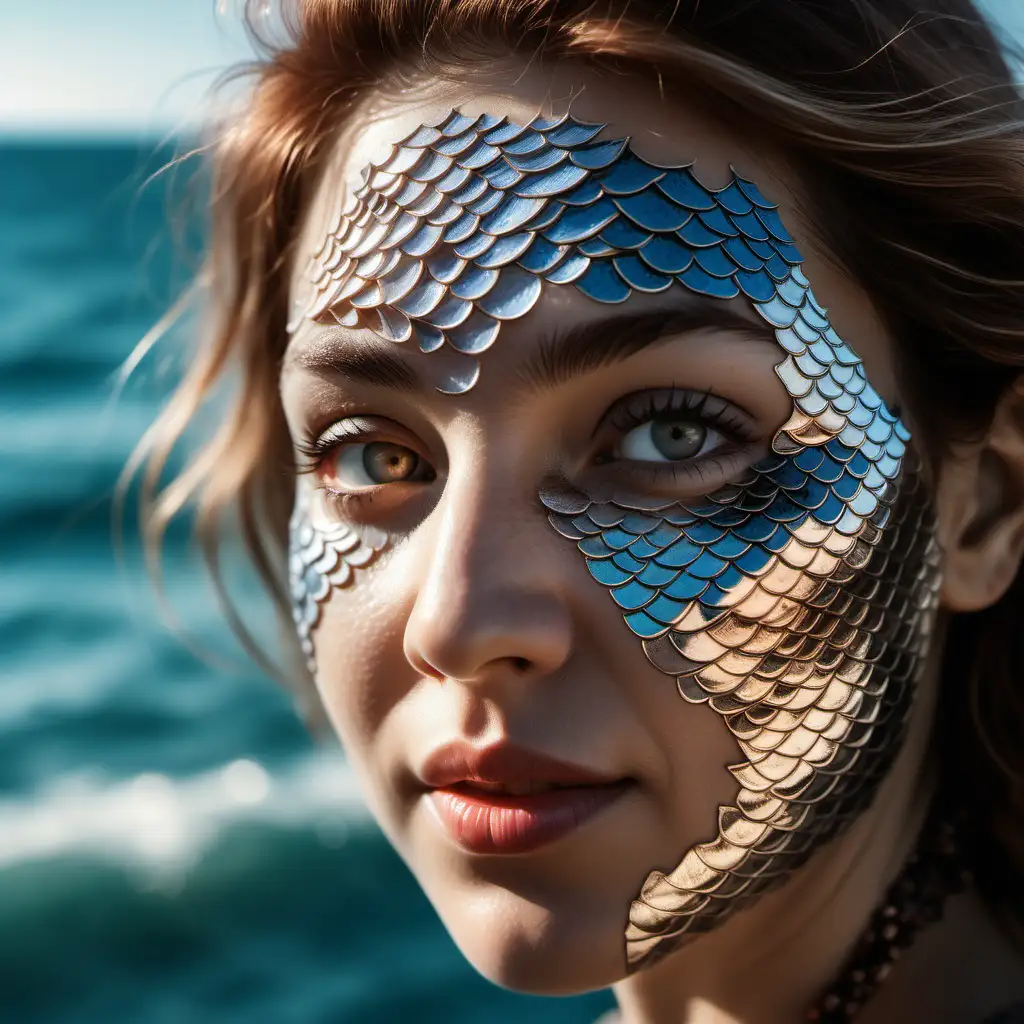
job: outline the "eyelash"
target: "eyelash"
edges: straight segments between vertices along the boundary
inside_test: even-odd
[[[371,443],[375,440],[389,440],[415,451],[413,447],[387,437],[387,432],[371,424],[372,417],[354,415],[344,420],[336,422],[320,433],[308,435],[295,443],[296,452],[305,459],[305,464],[298,467],[297,472],[301,474],[318,474],[328,459],[346,445]],[[358,491],[335,490],[321,483],[321,488],[339,516],[343,517],[355,515],[373,502],[376,495],[385,485]],[[361,420],[367,426],[361,427],[357,425]]]
[[[736,441],[748,442],[756,440],[756,435],[747,422],[727,403],[710,392],[697,392],[674,388],[643,392],[623,398],[606,414],[605,421],[623,434],[648,421],[669,420],[677,418],[684,413],[690,413],[693,419],[703,425],[716,428]],[[721,407],[714,411],[707,409],[710,402],[718,402]],[[659,396],[664,396],[664,401],[659,402]],[[595,433],[602,429],[600,424]]]
[[[294,442],[296,451],[307,460],[307,464],[297,469],[300,474],[313,473],[317,472],[332,452],[346,443],[367,443],[367,439],[373,436],[374,431],[362,430],[346,426],[346,421],[338,421],[319,434],[311,434]],[[351,417],[357,421],[359,417]]]
[[[603,447],[597,458],[598,464],[623,463],[627,473],[653,483],[676,481],[683,474],[704,479],[706,469],[725,464],[719,452],[677,461],[649,462],[615,458],[612,453],[613,446],[632,430],[646,422],[673,419],[685,414],[696,423],[715,429],[737,445],[750,444],[759,438],[752,426],[733,406],[709,392],[697,392],[670,387],[638,393],[620,399],[605,415],[594,431],[594,437],[611,427],[616,432],[616,439]],[[384,430],[355,426],[362,417],[354,416],[350,420],[338,422],[319,434],[300,439],[295,443],[296,450],[307,462],[298,469],[299,473],[318,473],[331,455],[347,444],[366,444],[384,436]],[[373,501],[374,494],[386,484],[376,488],[354,491],[339,491],[324,487],[326,494],[345,511],[352,511]],[[708,407],[713,403],[720,405],[716,410]]]
[[[684,415],[703,426],[716,429],[727,440],[738,446],[749,445],[759,440],[759,434],[750,421],[742,416],[735,406],[709,392],[696,392],[671,386],[663,389],[650,390],[625,397],[615,404],[595,430],[595,436],[608,426],[615,428],[616,441],[604,447],[597,459],[604,463],[621,462],[625,472],[648,483],[674,483],[684,476],[704,480],[707,470],[713,467],[725,469],[727,453],[716,452],[681,460],[661,462],[639,462],[611,457],[611,448],[632,430],[646,422],[672,420]],[[712,404],[717,404],[718,408],[708,408]]]

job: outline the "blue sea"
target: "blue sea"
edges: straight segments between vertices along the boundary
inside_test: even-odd
[[[126,383],[118,371],[135,344],[186,282],[201,244],[201,219],[174,213],[189,191],[189,169],[147,180],[172,154],[153,145],[7,142],[0,145],[0,1024],[317,1024],[321,1022],[590,1022],[613,1003],[608,993],[556,1000],[513,995],[486,982],[462,959],[415,882],[370,820],[338,747],[314,745],[284,694],[233,646],[184,524],[171,532],[166,563],[167,596],[180,619],[177,633],[162,622],[139,556],[139,539],[129,514],[121,559],[113,543],[112,502],[117,474],[184,365],[188,326],[159,346]],[[212,666],[182,641],[181,631],[225,662]],[[245,609],[258,621],[270,619],[267,607],[251,595]]]

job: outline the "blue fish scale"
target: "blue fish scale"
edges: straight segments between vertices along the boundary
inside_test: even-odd
[[[660,167],[641,159],[624,140],[601,140],[602,127],[564,118],[519,125],[498,118],[469,119],[455,111],[438,125],[415,129],[382,164],[370,166],[309,268],[310,294],[291,321],[344,319],[400,337],[406,322],[421,348],[451,344],[454,330],[464,349],[492,344],[503,321],[528,314],[546,280],[569,282],[595,301],[611,304],[676,285],[716,299],[744,295],[781,346],[776,372],[792,401],[791,415],[774,436],[771,453],[744,477],[713,494],[644,509],[628,497],[595,501],[567,483],[540,493],[553,527],[579,547],[591,576],[609,592],[653,665],[670,677],[683,697],[723,715],[744,756],[731,770],[739,789],[732,805],[720,807],[718,831],[686,852],[674,872],[652,871],[631,908],[625,939],[630,965],[652,961],[715,925],[778,882],[866,807],[898,751],[934,605],[938,574],[933,514],[907,429],[866,380],[859,358],[832,328],[802,269],[800,254],[771,201],[739,174],[721,190],[705,188],[689,166]],[[298,507],[292,530],[291,578],[297,625],[311,659],[312,631],[333,575],[352,568],[321,535],[311,537]],[[455,394],[472,386],[479,371],[471,350],[467,366],[441,388]],[[366,257],[380,249],[398,259],[359,263],[366,277],[355,277],[352,253]],[[395,318],[369,305],[375,297],[394,306]],[[432,213],[460,242],[427,222]]]
[[[301,650],[311,675],[316,672],[314,633],[320,621],[323,605],[332,589],[349,583],[356,568],[368,565],[387,544],[386,536],[375,530],[360,531],[340,522],[313,525],[308,496],[299,490],[289,525],[290,536],[288,574],[293,618]]]
[[[336,233],[346,251],[395,246],[399,249],[398,273],[452,245],[460,258],[484,260],[482,267],[500,269],[512,263],[553,283],[572,283],[594,300],[618,304],[635,291],[659,292],[674,282],[712,297],[748,296],[771,323],[790,316],[775,309],[809,293],[804,279],[792,276],[800,260],[774,208],[752,183],[737,176],[722,190],[707,189],[688,167],[660,167],[635,155],[624,140],[598,140],[602,127],[566,118],[520,126],[503,119],[471,118],[454,111],[438,125],[417,129],[395,146],[385,162],[367,168]],[[347,314],[344,284],[354,268],[342,262],[325,274],[322,257],[311,269],[313,293],[291,329],[306,316],[329,321]],[[486,259],[494,239],[526,230],[541,232],[550,248],[540,247],[541,238],[506,262],[503,252]],[[828,321],[810,305],[796,326],[813,343],[830,344],[815,326]],[[839,415],[851,414],[842,379],[828,379],[814,401],[846,403]],[[411,231],[407,220],[389,231],[376,231],[391,208],[421,219],[420,228]],[[372,330],[393,320],[361,307],[352,314],[360,324]],[[538,293],[530,289],[519,303],[503,299],[503,306],[521,316],[531,309]],[[486,295],[465,289],[457,277],[445,283],[455,291],[471,295],[486,316]],[[433,339],[430,322],[411,317],[413,337],[424,331]],[[435,233],[443,224],[428,224],[430,218],[450,226],[441,237]],[[641,258],[626,258],[629,250],[638,252]]]

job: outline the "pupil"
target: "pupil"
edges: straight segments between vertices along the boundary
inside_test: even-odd
[[[419,458],[415,453],[399,445],[383,442],[373,442],[365,445],[363,453],[363,462],[366,472],[373,481],[379,483],[393,482],[408,479],[416,470]]]
[[[679,460],[691,457],[697,454],[705,443],[707,431],[703,425],[683,420],[671,420],[652,423],[651,440],[655,447],[666,459]]]

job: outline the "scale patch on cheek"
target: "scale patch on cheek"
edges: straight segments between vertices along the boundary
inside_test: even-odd
[[[351,585],[354,581],[356,570],[371,563],[388,544],[387,534],[375,528],[362,526],[357,528],[331,518],[324,506],[323,492],[310,493],[300,480],[289,528],[289,582],[293,617],[302,650],[310,673],[316,674],[314,635],[320,621],[322,610],[334,589]]]
[[[414,343],[425,353],[447,348],[463,362],[440,389],[456,395],[473,387],[480,373],[479,356],[497,340],[502,322],[526,315],[546,284],[571,285],[598,302],[613,304],[678,286],[719,299],[743,296],[773,329],[781,351],[776,371],[793,401],[792,415],[774,437],[772,454],[727,488],[688,504],[581,494],[568,484],[540,494],[555,528],[578,545],[595,580],[609,591],[652,663],[674,680],[683,699],[707,704],[724,718],[746,760],[729,768],[739,787],[733,804],[719,808],[718,823],[670,872],[652,870],[631,908],[625,938],[629,969],[644,967],[718,924],[794,871],[865,809],[899,750],[933,616],[939,582],[933,511],[909,433],[866,379],[860,359],[835,332],[801,268],[803,260],[776,209],[753,183],[736,175],[723,189],[705,188],[689,166],[655,166],[632,151],[627,140],[597,139],[603,128],[566,117],[520,125],[489,115],[471,118],[453,110],[439,124],[422,126],[395,145],[385,162],[365,169],[361,185],[338,207],[334,222],[308,269],[307,294],[298,296],[290,331],[307,319],[369,329],[387,340]],[[292,546],[292,586],[300,635],[309,658],[320,604],[384,545],[346,526],[310,527],[297,507]]]
[[[729,768],[739,787],[734,803],[719,808],[717,834],[687,851],[671,872],[652,871],[631,907],[626,935],[627,961],[632,971],[647,966],[718,923],[794,872],[823,843],[840,832],[869,803],[899,749],[929,631],[937,583],[933,519],[914,456],[902,454],[900,470],[868,500],[866,457],[835,440],[763,461],[743,480],[694,504],[639,508],[614,501],[595,501],[567,487],[541,494],[556,530],[578,543],[592,576],[610,592],[652,663],[672,678],[686,701],[707,704],[724,718],[746,760]],[[904,443],[893,433],[888,449],[900,452]]]

